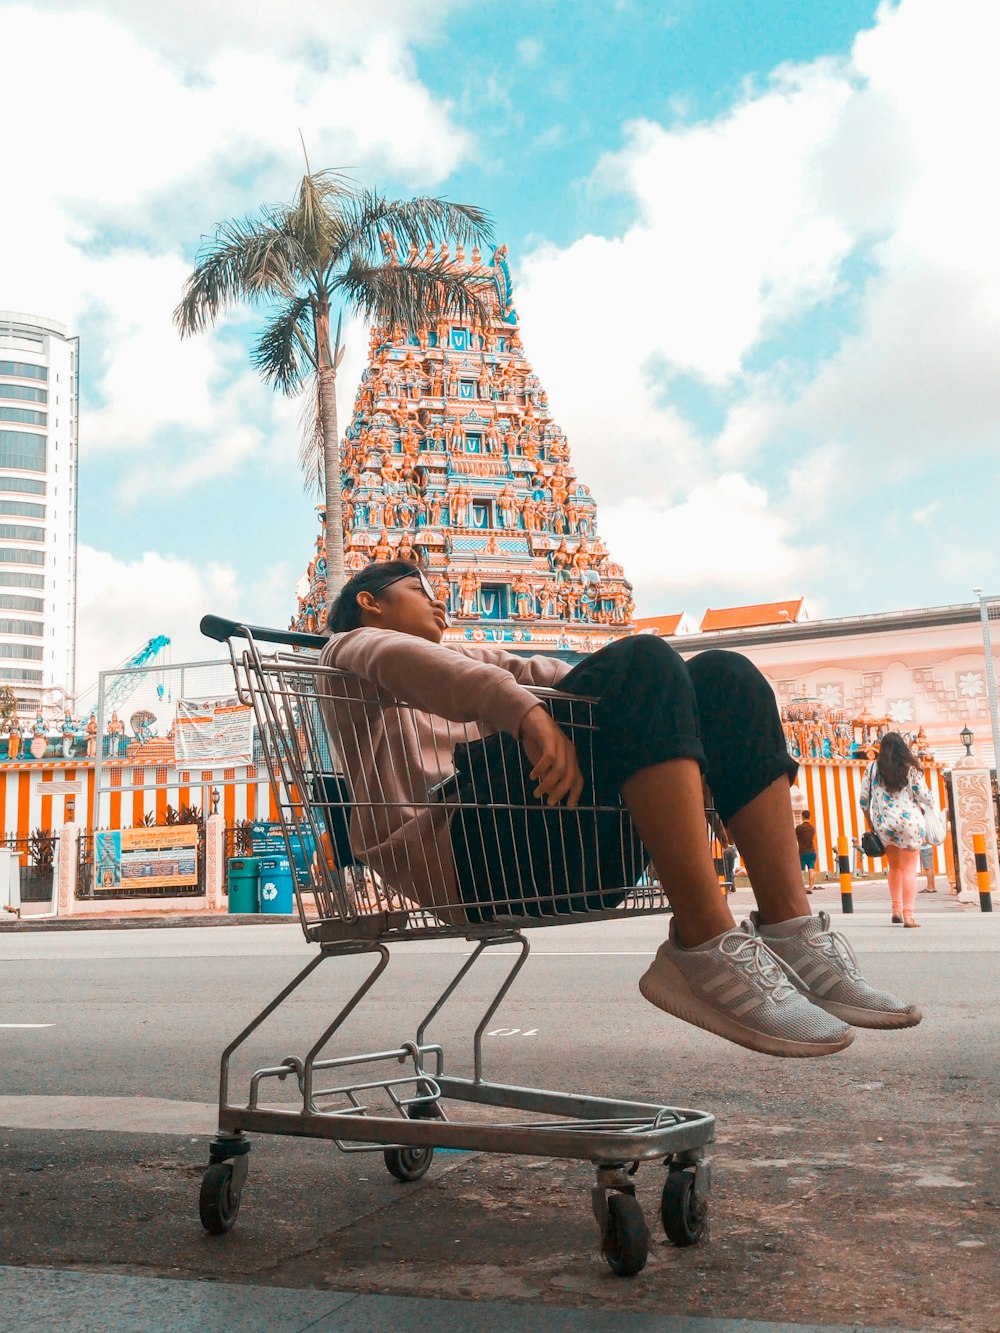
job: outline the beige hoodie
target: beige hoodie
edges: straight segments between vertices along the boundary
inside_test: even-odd
[[[364,628],[333,636],[321,653],[321,663],[351,674],[348,678],[321,672],[318,677],[324,720],[349,780],[352,801],[351,844],[354,854],[395,890],[429,908],[459,901],[449,827],[450,811],[431,792],[454,773],[453,747],[503,730],[517,737],[524,715],[539,703],[525,685],[555,687],[571,668],[555,657],[519,657],[496,648],[437,644],[395,631]]]

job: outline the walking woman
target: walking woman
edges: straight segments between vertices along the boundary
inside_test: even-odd
[[[919,925],[914,916],[918,865],[920,849],[925,840],[925,812],[934,802],[922,774],[922,769],[901,735],[889,731],[881,739],[878,757],[869,767],[862,782],[860,804],[871,826],[885,845],[892,910],[892,923],[912,928]]]

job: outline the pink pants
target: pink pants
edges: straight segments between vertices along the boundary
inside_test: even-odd
[[[886,858],[888,862],[888,881],[893,913],[897,915],[914,913],[917,884],[917,870],[919,859],[919,849],[905,849],[887,843],[886,850]]]

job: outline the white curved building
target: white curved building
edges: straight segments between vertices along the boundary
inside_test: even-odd
[[[9,685],[17,696],[22,717],[33,717],[41,705],[55,706],[75,693],[75,672],[78,419],[78,338],[68,336],[64,326],[52,320],[20,312],[0,310],[0,685]]]

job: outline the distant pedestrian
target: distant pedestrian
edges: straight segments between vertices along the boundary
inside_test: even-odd
[[[888,731],[881,739],[878,758],[869,765],[862,783],[860,802],[871,826],[883,843],[888,864],[888,878],[892,908],[892,923],[912,927],[920,926],[914,916],[919,851],[925,840],[926,829],[924,811],[933,805],[931,793],[922,775],[922,768],[900,734]]]
[[[935,857],[935,845],[924,842],[920,848],[920,867],[925,877],[925,886],[918,892],[922,894],[931,894],[937,892],[936,883],[936,876],[934,863]]]
[[[804,808],[801,820],[795,830],[798,847],[800,866],[803,876],[804,885],[807,893],[812,893],[816,875],[817,855],[816,829],[811,820],[811,812]]]

